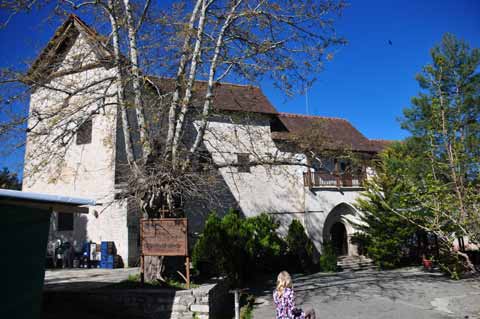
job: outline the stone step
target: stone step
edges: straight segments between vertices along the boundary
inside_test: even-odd
[[[372,263],[337,263],[337,265],[344,267],[361,266],[369,266],[374,264]]]
[[[339,271],[352,271],[369,270],[375,270],[378,268],[374,265],[369,265],[367,266],[354,266],[344,267],[340,266],[339,269]]]
[[[376,269],[376,267],[371,259],[368,258],[364,256],[340,256],[342,257],[338,257],[337,264],[338,268],[342,270],[349,270],[353,271],[364,270]]]
[[[373,263],[373,261],[361,260],[356,261],[350,260],[346,261],[339,261],[336,263],[343,264],[364,264],[362,263],[368,264]]]
[[[351,263],[345,264],[341,263],[337,263],[337,265],[343,268],[354,267],[367,267],[373,265],[373,263]]]

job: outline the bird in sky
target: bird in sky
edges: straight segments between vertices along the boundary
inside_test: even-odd
[[[391,40],[388,40],[388,44],[390,45],[394,45],[393,44]]]

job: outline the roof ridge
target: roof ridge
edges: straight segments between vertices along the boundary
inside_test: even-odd
[[[222,82],[217,82],[221,85],[227,85],[243,87],[251,87],[262,90],[261,89],[259,86],[250,84],[242,84],[229,82],[225,82],[221,81]],[[152,77],[160,79],[170,80],[174,80],[174,78],[172,77],[168,77],[153,75],[145,75],[146,78]],[[209,81],[207,80],[202,80],[198,79],[194,81],[197,82],[207,83]]]
[[[222,85],[227,85],[243,87],[251,87],[255,88],[260,89],[260,87],[256,85],[248,84],[243,84],[228,82],[217,82],[220,83]],[[205,82],[207,82],[206,80]]]
[[[368,140],[372,141],[376,141],[387,142],[393,142],[397,140],[394,140],[387,139],[375,138],[371,138]]]
[[[214,108],[225,111],[254,112],[253,113],[273,114],[276,116],[278,112],[259,87],[232,84],[223,82],[219,82],[221,84],[216,86],[214,94],[215,105]],[[172,77],[166,77],[150,75],[144,75],[144,79],[149,82],[158,89],[162,90],[173,90],[173,86],[175,81]],[[204,89],[205,91],[206,81],[202,80],[197,80],[195,86],[199,88],[198,93],[197,98],[203,99],[201,95]],[[194,97],[193,103],[196,98]]]
[[[96,37],[102,36],[96,29],[92,27],[84,21],[77,15],[73,13],[70,13],[68,19],[71,19],[77,22],[86,30],[92,35]]]
[[[324,119],[337,120],[344,121],[350,124],[351,124],[350,121],[344,118],[336,117],[332,117],[317,115],[308,115],[295,113],[279,112],[279,115],[293,118],[297,117],[298,118],[315,118]]]

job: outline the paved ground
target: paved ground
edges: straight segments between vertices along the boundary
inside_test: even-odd
[[[318,318],[323,319],[331,318],[340,319],[345,318],[352,319],[363,318],[367,319],[387,318],[392,319],[399,318],[404,319],[427,318],[480,318],[480,278],[466,279],[459,281],[453,281],[439,274],[426,273],[417,268],[409,268],[400,270],[382,271],[345,272],[332,275],[322,273],[305,276],[294,276],[294,286],[297,297],[297,304],[309,304],[314,307]],[[271,294],[275,283],[270,281],[263,284],[261,288],[254,288],[253,292],[257,297],[257,303],[253,313],[254,319],[267,319],[274,318],[274,311]]]
[[[96,288],[123,281],[127,279],[130,274],[139,274],[139,268],[122,268],[118,269],[61,269],[45,270],[44,289],[49,290],[75,289]]]

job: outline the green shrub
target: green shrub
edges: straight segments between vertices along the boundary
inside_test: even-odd
[[[283,242],[276,233],[279,225],[271,216],[264,214],[251,218],[241,218],[238,212],[231,210],[221,219],[213,213],[207,218],[204,230],[194,247],[192,257],[194,267],[204,276],[227,276],[234,286],[239,286],[259,271],[271,271],[276,269],[283,253],[285,251]]]
[[[223,273],[226,255],[224,254],[227,236],[223,230],[221,223],[221,219],[214,214],[210,214],[206,221],[204,231],[194,246],[192,254],[192,261],[194,268],[198,270],[203,275],[209,277],[215,275],[222,275]]]
[[[285,239],[287,244],[289,256],[292,262],[292,266],[298,270],[307,272],[313,270],[313,262],[314,246],[312,242],[308,237],[305,232],[303,225],[297,220],[293,220],[289,227],[287,235]]]
[[[467,266],[466,261],[463,256],[460,256],[457,251],[452,250],[450,243],[441,243],[439,249],[439,256],[438,265],[441,271],[449,275],[452,280],[457,280],[461,279],[462,275],[466,274],[469,270]]]
[[[240,303],[244,305],[240,308],[240,319],[252,319],[253,317],[253,309],[255,302],[255,296],[251,295],[243,295],[242,293]]]
[[[322,254],[320,257],[320,265],[321,271],[328,272],[335,272],[337,269],[337,259],[333,245],[328,242],[323,245],[323,249]]]
[[[244,219],[244,225],[247,237],[245,247],[250,260],[255,263],[250,267],[254,266],[256,271],[271,271],[279,269],[281,262],[286,250],[286,243],[278,236],[277,231],[280,225],[269,215],[264,213],[258,216],[251,218]]]
[[[410,243],[412,236],[408,237],[404,234],[406,231],[398,231],[376,228],[378,226],[372,226],[368,233],[357,233],[353,234],[351,241],[359,247],[359,253],[370,257],[376,265],[383,269],[392,269],[401,266],[407,256],[407,252],[411,251],[415,247]]]
[[[355,232],[351,237],[351,243],[357,245],[358,253],[360,255],[365,255],[365,256],[369,255],[368,252],[368,247],[371,246],[371,237],[365,233],[361,232]]]
[[[273,273],[285,269],[307,272],[314,270],[315,266],[313,262],[315,248],[312,242],[307,236],[301,223],[296,220],[291,222],[285,241],[276,234],[280,224],[267,214],[263,214],[250,218],[241,218],[238,212],[231,210],[223,218],[219,218],[215,213],[211,213],[207,219],[204,230],[195,245],[193,250],[192,261],[195,268],[202,276],[227,276],[234,286],[240,286],[247,280],[252,278],[256,274],[263,272]]]

